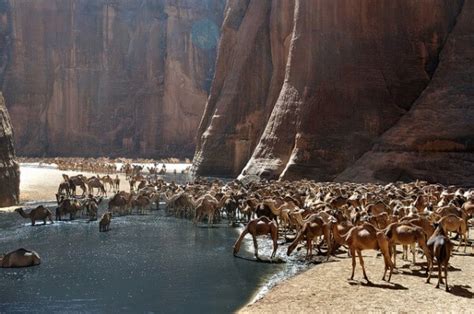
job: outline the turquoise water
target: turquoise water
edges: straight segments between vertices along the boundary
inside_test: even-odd
[[[0,312],[68,312],[72,311],[87,312],[171,312],[175,313],[194,312],[231,312],[246,304],[269,279],[286,272],[284,265],[250,262],[232,257],[232,247],[238,235],[238,230],[230,228],[206,228],[194,226],[191,222],[164,216],[163,211],[154,211],[147,215],[113,218],[110,232],[99,234],[97,221],[89,223],[84,220],[57,223],[53,225],[31,227],[28,220],[22,218],[16,213],[0,212],[0,253],[23,247],[37,251],[42,259],[42,264],[36,267],[19,269],[0,269]],[[284,251],[280,250],[279,255],[284,256]],[[271,242],[262,238],[258,241]]]

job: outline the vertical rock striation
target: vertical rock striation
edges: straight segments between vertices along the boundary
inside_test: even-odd
[[[9,206],[17,204],[19,200],[19,186],[20,178],[19,167],[15,160],[15,152],[13,144],[13,132],[8,112],[6,108],[4,99],[2,94],[0,92],[0,207]]]
[[[1,81],[15,130],[15,136],[18,152],[23,155],[60,155],[64,156],[105,155],[121,155],[149,157],[174,156],[181,157],[190,155],[194,152],[195,133],[204,108],[214,70],[215,57],[225,0],[34,0],[3,0],[0,7],[3,11],[4,22],[8,27],[7,41],[2,44],[8,58]]]
[[[413,104],[420,96],[431,81],[439,62],[439,56],[454,25],[465,1],[435,0],[410,1],[370,0],[339,0],[335,1],[313,0],[295,0],[290,8],[287,2],[232,1],[228,3],[218,55],[216,75],[199,132],[200,140],[194,162],[194,169],[199,174],[235,175],[241,171],[243,175],[255,175],[277,178],[294,179],[304,177],[319,180],[333,180],[348,167],[354,164],[365,152],[369,151],[380,136],[398,124],[401,118],[411,114]],[[251,132],[246,133],[237,127],[249,121],[253,122]],[[469,124],[469,116],[463,116],[460,109],[454,116]],[[286,15],[280,22],[272,23],[272,17]],[[270,79],[265,69],[271,69],[274,85],[270,85]],[[250,31],[245,26],[256,24],[261,26]],[[472,95],[467,95],[466,103],[472,102]],[[442,118],[438,118],[439,127],[444,127]],[[468,127],[462,138],[472,133]],[[237,70],[232,70],[233,65],[238,65]]]
[[[198,142],[194,162],[194,169],[197,174],[224,176],[237,176],[251,156],[255,148],[283,84],[293,24],[293,1],[277,0],[229,0],[226,7],[216,67],[216,72],[208,101],[198,132]]]

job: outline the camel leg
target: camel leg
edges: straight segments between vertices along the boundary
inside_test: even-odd
[[[310,239],[307,235],[306,244],[307,253],[306,256],[306,260],[309,260],[311,258],[313,254],[312,253],[312,242],[311,237]]]
[[[359,257],[359,259],[363,273],[364,277],[369,284],[371,284],[371,283],[366,274],[365,267],[361,251],[359,250],[357,250],[357,253]]]
[[[449,292],[448,277],[448,263],[444,264],[445,282],[445,286],[446,292]]]
[[[351,248],[350,247],[350,251],[352,259],[352,273],[350,279],[351,280],[353,280],[355,271],[356,263],[355,254],[355,250]]]
[[[393,254],[394,262],[393,262],[395,269],[396,267],[396,253],[397,255],[396,245],[393,245]]]
[[[464,241],[464,253],[466,253],[466,249],[468,244],[467,240],[467,236],[465,232],[463,235]]]
[[[254,246],[255,252],[255,256],[257,260],[261,260],[260,259],[258,256],[258,245],[256,236],[253,233],[252,235]]]
[[[429,270],[428,271],[428,277],[426,283],[430,283],[430,281],[432,273],[433,264],[431,260],[431,264],[428,260],[429,257],[427,255],[427,261],[429,265],[428,266]]]
[[[440,284],[442,280],[441,275],[442,277],[441,272],[441,267],[442,267],[440,262],[438,262],[438,282],[436,288],[439,288]]]
[[[330,230],[326,229],[325,231],[324,229],[324,239],[327,245],[327,260],[329,260],[329,258],[332,252],[332,243],[330,235]]]
[[[273,251],[271,256],[272,260],[275,256],[278,246],[278,231],[276,230],[277,231],[272,231],[272,234],[271,234],[273,242]]]
[[[412,245],[411,243],[411,248],[413,259],[413,265],[416,265],[416,245],[414,242]]]
[[[236,256],[240,249],[241,243],[246,234],[249,232],[247,226],[243,231],[234,245],[233,255]]]

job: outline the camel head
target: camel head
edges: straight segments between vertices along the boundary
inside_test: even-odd
[[[24,210],[23,209],[22,207],[21,207],[17,208],[14,210],[14,211],[18,213],[19,213]]]

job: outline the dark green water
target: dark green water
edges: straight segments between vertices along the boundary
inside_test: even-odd
[[[87,223],[83,220],[57,223],[53,225],[30,227],[29,222],[15,213],[0,213],[0,253],[23,247],[37,251],[42,258],[42,264],[36,267],[19,269],[0,269],[0,312],[119,312],[214,313],[231,312],[246,304],[258,289],[278,273],[286,272],[283,265],[257,263],[234,258],[231,251],[239,231],[231,228],[198,228],[188,221],[163,216],[162,211],[155,211],[149,215],[114,218],[109,233],[98,233],[98,222]],[[283,256],[285,252],[279,251],[279,255]],[[261,239],[264,243],[270,240]]]

